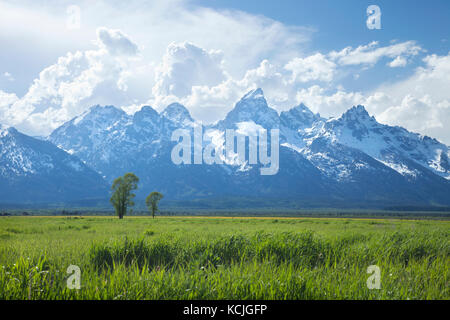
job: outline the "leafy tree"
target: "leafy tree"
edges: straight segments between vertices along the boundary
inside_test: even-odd
[[[123,177],[119,177],[113,181],[112,189],[113,193],[110,200],[114,208],[116,213],[121,220],[127,212],[127,208],[134,205],[133,199],[136,195],[132,191],[137,189],[138,185],[139,179],[135,174],[131,173],[126,173]]]
[[[152,213],[152,217],[154,218],[155,216],[155,212],[158,211],[158,202],[163,198],[163,194],[155,191],[151,193],[150,193],[148,197],[146,199],[146,204],[149,209]]]

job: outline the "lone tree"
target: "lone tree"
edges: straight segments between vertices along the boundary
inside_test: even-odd
[[[139,179],[135,174],[131,173],[126,173],[123,177],[119,177],[113,181],[112,189],[113,193],[110,200],[114,208],[116,213],[121,220],[127,212],[127,208],[134,205],[133,199],[136,195],[132,191],[137,189],[137,185],[139,181]]]
[[[158,202],[163,198],[163,194],[160,193],[155,191],[155,192],[150,193],[148,197],[146,199],[146,204],[149,209],[152,213],[152,217],[154,218],[155,216],[155,212],[158,211]]]

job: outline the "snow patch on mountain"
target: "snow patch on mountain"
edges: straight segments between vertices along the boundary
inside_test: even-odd
[[[360,150],[392,168],[403,175],[408,175],[416,177],[420,174],[417,170],[408,169],[408,164],[392,162],[392,155],[395,155],[396,161],[401,161],[401,158],[410,159],[439,175],[447,179],[450,179],[450,168],[448,165],[449,148],[436,140],[413,133],[399,127],[393,127],[378,123],[374,117],[369,115],[363,106],[357,106],[350,109],[340,117],[327,120],[323,126],[313,128],[312,130],[306,132],[305,139],[310,142],[319,137],[324,137],[333,143],[337,143]]]
[[[227,186],[233,191],[242,188],[260,188],[259,171],[253,170],[259,165],[249,165],[248,159],[241,160],[236,153],[227,156],[224,149],[226,129],[234,129],[236,133],[248,136],[258,135],[259,131],[265,129],[270,138],[270,129],[280,129],[280,161],[287,159],[280,167],[282,179],[277,188],[289,186],[284,192],[294,191],[299,181],[308,177],[316,179],[306,185],[325,183],[319,189],[327,190],[331,186],[352,186],[347,192],[373,193],[382,197],[395,196],[388,193],[396,188],[410,191],[411,183],[417,186],[426,185],[425,190],[434,184],[441,187],[450,179],[449,151],[448,147],[431,138],[421,136],[401,128],[380,124],[361,106],[352,107],[340,117],[325,119],[309,110],[303,103],[279,114],[268,105],[261,89],[254,89],[243,96],[225,118],[217,123],[205,126],[195,121],[184,106],[178,103],[171,104],[160,113],[148,106],[143,107],[132,116],[116,108],[95,106],[81,116],[70,121],[54,131],[48,139],[52,142],[75,155],[111,181],[120,173],[130,170],[138,172],[144,184],[152,183],[154,174],[162,174],[174,188],[185,186],[187,194],[196,193],[203,195],[212,193],[211,184],[217,181],[219,191]],[[176,142],[171,141],[172,131],[181,128],[189,130],[192,139],[194,128],[202,125],[204,135],[203,148],[209,148],[207,152],[219,152],[222,164],[215,166],[196,166],[173,165],[170,160],[171,151]],[[262,189],[271,191],[270,183]]]
[[[399,173],[403,175],[407,175],[415,178],[421,173],[417,170],[413,169],[411,169],[407,166],[401,163],[388,162],[386,161],[378,160],[387,166],[391,168]]]

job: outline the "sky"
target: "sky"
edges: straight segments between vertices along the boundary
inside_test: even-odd
[[[337,117],[354,105],[361,104],[381,123],[402,126],[411,131],[430,136],[450,145],[450,41],[450,0],[409,1],[321,0],[316,1],[294,0],[273,1],[239,0],[94,1],[84,0],[60,1],[0,0],[0,124],[13,126],[27,134],[45,136],[59,126],[96,104],[117,106],[131,114],[147,104],[161,112],[171,101],[185,104],[195,119],[208,123],[222,119],[245,93],[254,88],[261,87],[270,106],[280,112],[302,103],[324,117]],[[380,11],[367,11],[370,5],[376,5]]]

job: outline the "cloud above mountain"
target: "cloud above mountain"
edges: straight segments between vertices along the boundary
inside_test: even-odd
[[[425,66],[417,68],[415,72],[411,77],[390,86],[383,85],[378,90],[386,93],[389,97],[389,102],[388,107],[379,114],[379,120],[388,123],[404,126],[412,130],[438,138],[448,144],[450,143],[450,134],[448,128],[450,121],[450,94],[448,90],[450,86],[450,52],[447,56],[428,55],[423,59]]]
[[[410,130],[434,137],[448,144],[450,143],[450,134],[447,127],[450,122],[450,93],[445,88],[450,86],[450,52],[447,56],[428,55],[423,58],[424,65],[415,69],[412,75],[404,79],[387,84],[383,84],[373,90],[365,92],[354,92],[339,88],[335,90],[329,90],[317,85],[298,91],[297,100],[303,102],[316,112],[320,112],[324,116],[334,116],[345,111],[349,105],[361,104],[366,106],[370,113],[374,114],[378,120],[386,124],[403,126]]]
[[[6,69],[5,60],[0,65],[0,74],[7,73],[17,87],[17,91],[0,87],[0,123],[18,127],[23,132],[34,135],[46,135],[64,122],[82,113],[94,104],[116,105],[131,114],[147,104],[160,111],[172,102],[179,102],[185,105],[196,119],[207,123],[222,119],[244,92],[262,86],[269,104],[278,111],[284,111],[301,102],[325,117],[338,116],[353,105],[362,104],[382,122],[404,126],[410,130],[431,135],[450,144],[450,133],[444,129],[449,119],[449,55],[430,54],[416,41],[393,41],[384,45],[376,41],[325,51],[311,51],[311,42],[317,30],[310,27],[289,26],[267,17],[234,10],[221,10],[208,8],[178,0],[151,3],[135,0],[128,5],[127,14],[123,15],[124,6],[114,2],[99,1],[94,4],[80,0],[81,18],[80,29],[62,32],[66,24],[66,6],[54,1],[39,7],[30,2],[0,4],[0,10],[10,13],[10,17],[0,22],[0,41],[6,42],[6,25],[10,31],[7,39],[24,38],[37,48],[32,57],[22,42],[7,48],[13,56],[15,48],[22,48]],[[383,68],[391,72],[412,68],[398,77],[384,79],[378,84],[363,90],[355,90],[347,84],[357,82],[360,75]],[[35,64],[43,64],[38,74],[34,74],[30,84],[15,74],[22,63]],[[52,40],[51,45],[38,37],[35,29],[42,28]],[[13,27],[28,18],[29,25]],[[45,23],[40,27],[37,17],[45,18]],[[74,40],[68,44],[67,38]]]
[[[215,86],[223,82],[227,77],[222,67],[223,55],[222,51],[208,51],[193,44],[188,42],[181,43],[171,43],[168,47],[161,63],[157,66],[155,74],[155,84],[153,87],[152,92],[158,102],[160,100],[164,101],[171,97],[177,99],[190,95],[194,86]]]
[[[45,134],[54,129],[63,122],[79,114],[97,101],[105,103],[110,99],[115,103],[124,103],[122,97],[127,90],[126,81],[127,74],[136,66],[137,54],[137,45],[119,31],[101,28],[97,29],[97,49],[93,50],[70,52],[59,58],[56,63],[45,68],[33,82],[24,96],[17,100],[11,94],[3,93],[1,97],[0,108],[1,121],[18,127],[32,134]]]

